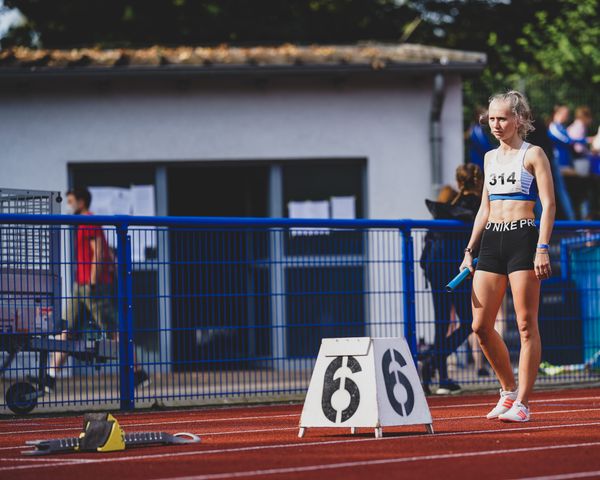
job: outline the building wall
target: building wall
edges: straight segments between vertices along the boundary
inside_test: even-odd
[[[152,162],[220,160],[278,160],[310,158],[367,158],[368,216],[372,218],[429,218],[422,199],[432,196],[428,121],[431,103],[432,78],[378,77],[338,82],[329,79],[293,80],[276,79],[261,83],[242,80],[196,81],[176,84],[172,81],[114,81],[107,85],[84,80],[26,87],[0,89],[0,187],[63,190],[68,187],[68,162]],[[444,180],[452,183],[454,168],[463,160],[461,83],[459,77],[448,77],[446,81],[446,98],[442,117]]]

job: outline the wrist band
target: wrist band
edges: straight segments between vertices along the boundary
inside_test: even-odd
[[[547,249],[545,250],[549,249],[549,245],[548,244],[544,244],[538,243],[536,248],[539,249]]]

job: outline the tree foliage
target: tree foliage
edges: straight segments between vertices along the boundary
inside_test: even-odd
[[[547,12],[541,11],[537,13],[535,22],[526,25],[522,35],[518,40],[519,45],[537,62],[535,66],[538,71],[550,74],[559,79],[572,78],[583,84],[593,83],[600,85],[600,13],[597,0],[565,0],[562,15],[553,19],[548,16]],[[527,73],[529,69],[526,65],[519,69]]]
[[[485,102],[485,93],[515,88],[526,91],[539,117],[548,117],[555,104],[566,104],[572,107],[586,103],[596,112],[600,111],[600,99],[597,93],[597,88],[600,81],[600,14],[597,0],[560,0],[554,9],[539,9],[524,24],[512,44],[503,41],[497,32],[491,31],[487,38],[488,48],[497,55],[499,68],[488,67],[481,77],[467,82],[467,108],[472,108],[475,104]]]
[[[404,27],[420,14],[414,7],[391,0],[295,0],[291,1],[269,0],[86,0],[6,0],[6,5],[19,9],[29,21],[30,28],[38,33],[42,45],[49,48],[90,45],[111,46],[128,46],[189,44],[301,42],[353,42],[359,39],[397,40],[402,34]]]

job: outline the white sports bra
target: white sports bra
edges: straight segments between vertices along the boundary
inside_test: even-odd
[[[485,181],[489,196],[490,201],[499,200],[512,200],[533,201],[537,201],[537,186],[535,178],[524,166],[524,160],[525,154],[530,144],[524,141],[519,151],[509,163],[501,164],[498,161],[498,155],[499,147],[495,150],[486,166],[485,173]]]

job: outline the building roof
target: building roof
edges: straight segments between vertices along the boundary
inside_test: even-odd
[[[289,44],[276,46],[236,47],[225,45],[210,47],[168,47],[156,46],[140,49],[110,49],[88,48],[65,50],[32,49],[23,47],[15,47],[0,51],[0,77],[28,77],[78,75],[144,75],[181,74],[185,75],[263,73],[267,74],[286,73],[367,72],[450,71],[463,73],[480,71],[486,64],[486,55],[482,53],[456,50],[413,44],[362,43],[355,45],[316,45],[304,46]]]

